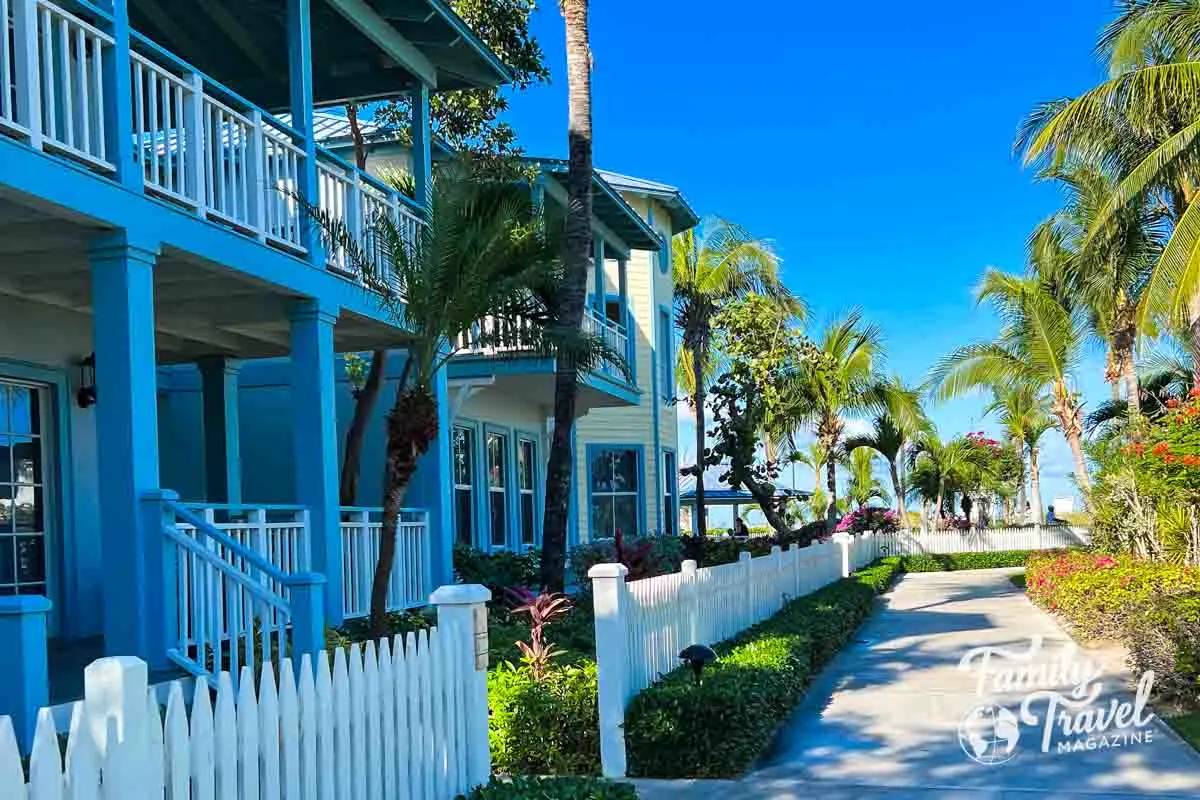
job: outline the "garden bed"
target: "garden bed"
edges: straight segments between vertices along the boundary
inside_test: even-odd
[[[1016,550],[979,553],[929,554],[899,556],[901,568],[905,572],[935,572],[1017,567],[1024,567],[1028,559],[1035,551]]]

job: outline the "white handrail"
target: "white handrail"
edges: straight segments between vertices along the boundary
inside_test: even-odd
[[[343,595],[344,613],[347,618],[363,617],[369,614],[374,572],[377,563],[382,532],[382,508],[347,507],[342,509],[341,529],[343,550]],[[427,605],[431,589],[429,516],[427,510],[405,509],[401,513],[396,536],[396,551],[387,599],[388,611],[398,611]]]

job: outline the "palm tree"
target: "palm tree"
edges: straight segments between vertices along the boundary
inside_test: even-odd
[[[755,293],[774,298],[788,305],[798,319],[803,319],[805,309],[801,302],[791,297],[779,280],[779,260],[768,242],[756,239],[739,226],[719,219],[707,221],[699,234],[693,229],[675,237],[671,242],[674,292],[675,325],[681,333],[682,345],[677,366],[678,380],[688,394],[690,404],[696,415],[696,466],[691,469],[696,481],[696,536],[706,536],[703,466],[706,453],[705,404],[708,383],[716,375],[712,319],[723,305]]]
[[[936,512],[941,515],[947,491],[956,489],[963,481],[968,471],[974,467],[977,451],[961,438],[943,442],[935,430],[930,429],[917,437],[910,452],[910,467],[914,490],[927,500],[933,501]]]
[[[510,330],[521,323],[524,339],[531,348],[570,362],[584,373],[615,357],[600,339],[557,321],[554,302],[565,283],[557,223],[546,222],[527,191],[514,183],[477,180],[464,165],[442,166],[433,181],[428,222],[415,243],[406,243],[403,231],[384,216],[371,221],[370,248],[365,250],[343,224],[316,210],[311,210],[330,240],[343,250],[367,283],[378,292],[387,311],[410,332],[407,356],[386,422],[382,537],[371,594],[371,628],[382,636],[386,621],[386,599],[395,553],[395,534],[403,500],[419,459],[439,437],[439,419],[435,380],[459,348],[460,334],[489,314]],[[404,286],[403,297],[394,290]]]
[[[588,271],[592,256],[592,206],[593,150],[591,72],[592,60],[589,32],[589,0],[559,0],[565,26],[569,114],[567,191],[568,201],[564,254],[567,280],[560,298],[558,318],[563,325],[578,330],[582,325],[586,300]],[[563,587],[572,467],[571,431],[575,422],[579,372],[573,362],[560,359],[556,365],[554,412],[554,424],[547,466],[541,569],[541,582],[546,591],[561,592]],[[594,269],[604,269],[598,262]]]
[[[815,355],[807,362],[795,386],[789,416],[798,423],[811,426],[821,447],[828,453],[836,453],[841,446],[846,416],[879,413],[888,409],[889,383],[878,371],[883,358],[882,336],[879,327],[863,322],[861,311],[856,309],[828,324],[816,345]],[[825,458],[828,505],[826,517],[831,529],[837,518],[836,458]]]
[[[1032,505],[1035,509],[1035,521],[1039,523],[1044,522],[1044,510],[1040,488],[1040,454],[1039,443],[1042,436],[1054,425],[1051,416],[1045,413],[1031,415],[1024,426],[1023,437],[1029,461]]]
[[[804,464],[812,469],[814,473],[814,499],[821,490],[821,470],[829,456],[828,450],[818,441],[814,439],[805,450],[798,450],[793,453],[793,458],[800,463]]]
[[[1017,493],[1017,503],[1023,513],[1026,502],[1025,460],[1029,433],[1040,430],[1035,437],[1034,449],[1036,450],[1036,440],[1051,424],[1049,413],[1049,400],[1036,386],[1028,385],[993,387],[992,401],[984,410],[984,416],[996,415],[1006,436],[1022,457],[1022,470]],[[1033,504],[1040,514],[1040,491]]]
[[[891,502],[882,483],[875,474],[874,469],[877,457],[873,449],[869,447],[851,447],[848,439],[846,446],[848,457],[848,465],[849,479],[847,483],[847,497],[861,508],[871,500],[877,498],[886,503]]]
[[[1142,330],[1150,330],[1152,322],[1185,323],[1189,329],[1189,350],[1200,355],[1200,206],[1195,203],[1198,186],[1194,167],[1200,148],[1200,4],[1186,0],[1126,0],[1123,13],[1105,30],[1100,42],[1100,54],[1108,58],[1112,78],[1078,98],[1043,105],[1025,122],[1016,145],[1025,151],[1025,161],[1059,164],[1071,161],[1100,166],[1117,179],[1105,203],[1094,212],[1086,238],[1087,247],[1110,238],[1120,239],[1121,222],[1149,201],[1174,230],[1147,282],[1135,319]]]
[[[988,270],[977,294],[979,302],[989,301],[1001,319],[1002,329],[996,341],[974,343],[959,349],[938,361],[931,374],[930,383],[937,399],[949,399],[980,389],[1028,385],[1048,394],[1056,422],[1071,448],[1076,468],[1076,479],[1083,492],[1085,507],[1091,487],[1082,445],[1082,406],[1074,387],[1074,375],[1080,364],[1087,335],[1087,321],[1060,284],[1044,280],[1040,275],[1057,273],[1043,267],[1031,277],[1021,277],[995,270]]]
[[[893,377],[888,398],[889,406],[906,406],[906,413],[885,413],[876,415],[870,433],[847,438],[845,445],[847,452],[862,447],[871,448],[887,461],[897,506],[897,513],[903,527],[907,528],[907,516],[905,512],[905,499],[907,495],[904,476],[904,453],[913,436],[931,428],[921,406],[919,390],[903,384],[899,377]],[[896,422],[897,416],[910,420],[910,426],[904,429]]]

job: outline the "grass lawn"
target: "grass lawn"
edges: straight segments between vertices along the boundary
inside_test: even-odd
[[[1200,712],[1193,712],[1169,718],[1164,718],[1167,723],[1186,741],[1200,752]]]

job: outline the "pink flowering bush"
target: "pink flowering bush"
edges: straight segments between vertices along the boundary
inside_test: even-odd
[[[893,532],[899,530],[899,517],[893,510],[874,507],[864,506],[844,516],[835,528],[835,532],[860,533],[868,531],[877,532]]]

